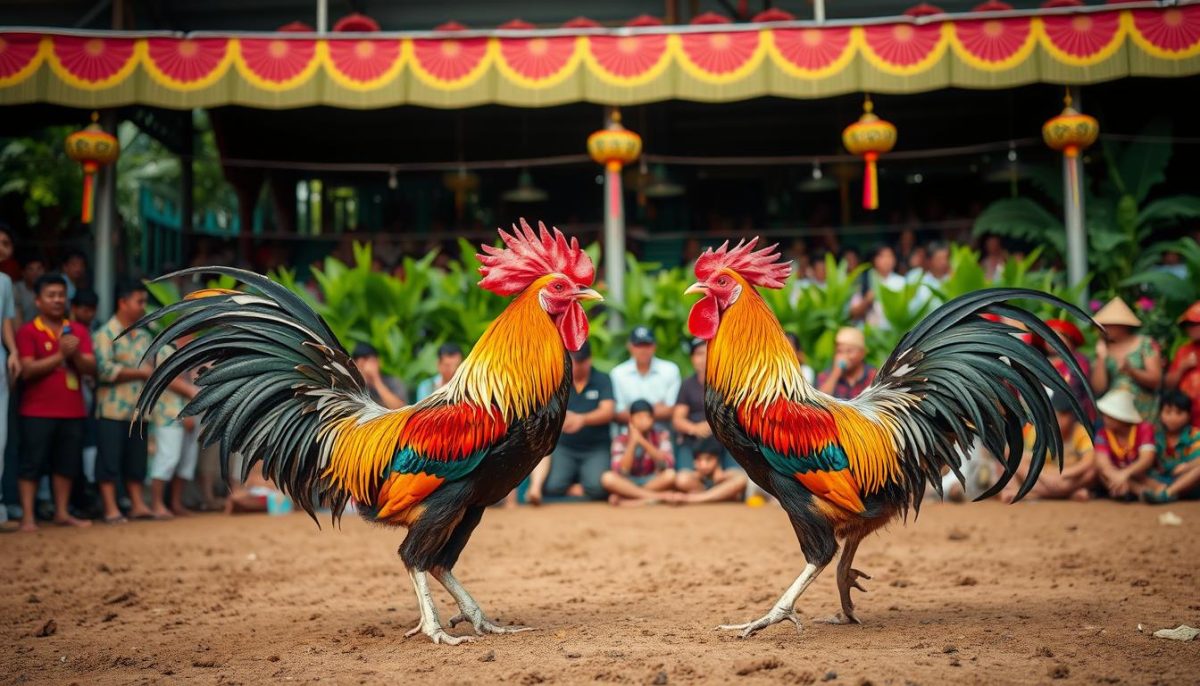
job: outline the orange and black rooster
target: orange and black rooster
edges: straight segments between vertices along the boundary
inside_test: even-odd
[[[139,400],[139,411],[147,413],[170,382],[182,371],[200,367],[196,383],[202,389],[184,411],[184,416],[203,415],[203,443],[220,443],[223,470],[234,451],[244,456],[241,479],[261,460],[263,472],[315,519],[314,499],[329,506],[336,521],[351,498],[365,520],[409,529],[399,551],[419,601],[420,622],[407,636],[423,633],[436,643],[458,644],[472,637],[448,635],[439,620],[426,575],[433,575],[455,599],[461,614],[449,622],[468,621],[478,635],[524,630],[491,622],[451,571],[487,506],[506,496],[554,446],[561,432],[572,375],[569,351],[576,351],[588,337],[588,321],[579,301],[602,299],[592,288],[594,265],[575,240],[541,226],[536,233],[523,220],[513,233],[499,232],[507,248],[483,247],[480,287],[514,299],[485,332],[450,382],[416,405],[389,411],[371,400],[360,372],[322,319],[297,295],[257,274],[225,267],[198,267],[175,274],[216,273],[230,275],[257,293],[207,289],[145,317],[137,327],[177,314],[155,338],[145,359],[153,360],[160,347],[189,333],[207,333],[182,347],[155,370]]]
[[[1029,473],[1018,498],[1034,485],[1048,454],[1057,459],[1062,453],[1062,442],[1046,389],[1069,396],[1075,416],[1089,427],[1083,408],[1042,353],[1011,335],[1019,329],[980,317],[986,312],[1011,318],[1053,345],[1078,375],[1073,357],[1039,318],[1007,301],[1026,298],[1048,302],[1090,322],[1083,311],[1045,293],[1019,289],[986,289],[947,302],[904,336],[872,384],[859,398],[844,402],[814,390],[801,376],[800,366],[779,322],[754,287],[781,288],[790,271],[772,247],[755,251],[756,239],[704,252],[694,267],[699,280],[685,291],[703,295],[690,312],[689,327],[693,335],[709,341],[706,371],[706,413],[714,433],[756,483],[778,499],[788,515],[808,564],[767,615],[745,624],[721,626],[747,637],[784,619],[800,625],[794,606],[798,598],[832,560],[844,540],[837,576],[842,611],[833,622],[858,623],[850,593],[866,575],[851,566],[860,540],[895,517],[919,508],[928,481],[940,491],[941,470],[949,468],[962,479],[958,469],[976,439],[994,455],[1007,456],[1003,476],[982,498],[996,494],[1006,484],[1022,459],[1024,425],[1031,422],[1036,431]]]

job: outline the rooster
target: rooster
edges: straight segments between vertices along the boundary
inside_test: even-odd
[[[1006,302],[1014,298],[1046,301],[1090,322],[1083,311],[1045,293],[1020,289],[987,289],[962,296],[942,306],[904,336],[866,391],[853,401],[840,401],[815,390],[801,377],[800,366],[779,322],[754,287],[781,288],[791,269],[771,247],[755,251],[757,238],[729,249],[728,243],[702,254],[694,266],[698,280],[685,293],[702,295],[689,314],[688,325],[693,335],[709,341],[705,376],[707,417],[716,437],[727,447],[752,480],[777,499],[788,514],[807,564],[796,579],[765,616],[744,624],[722,625],[719,629],[740,631],[743,639],[784,620],[800,625],[795,602],[843,547],[836,573],[842,611],[829,622],[858,623],[850,593],[870,577],[852,566],[860,540],[897,516],[918,512],[927,481],[940,493],[942,471],[946,467],[962,478],[959,467],[976,439],[995,456],[1005,456],[1002,476],[980,499],[999,493],[1021,461],[1025,423],[1037,430],[1028,475],[1017,498],[1034,486],[1048,454],[1058,460],[1063,446],[1046,388],[1069,397],[1074,414],[1087,426],[1085,410],[1043,354],[1014,336],[1018,328],[978,316],[988,311],[1017,321],[1051,344],[1075,374],[1081,374],[1074,357],[1039,318]]]
[[[482,246],[480,287],[514,299],[490,325],[452,379],[431,396],[413,406],[390,411],[372,401],[360,372],[324,321],[298,296],[260,275],[227,267],[198,267],[161,278],[204,273],[226,274],[258,292],[205,289],[145,317],[135,327],[176,316],[155,338],[145,357],[151,361],[163,345],[192,333],[207,332],[170,356],[151,376],[139,400],[139,411],[147,414],[170,382],[182,371],[197,368],[199,392],[181,416],[203,416],[203,444],[220,443],[222,470],[227,471],[231,452],[243,455],[241,479],[260,461],[263,473],[316,520],[314,503],[328,505],[336,522],[351,498],[367,521],[408,528],[398,552],[417,596],[421,621],[406,636],[422,633],[434,642],[456,645],[475,637],[449,635],[440,622],[427,576],[443,584],[461,611],[449,623],[470,622],[476,635],[510,633],[529,629],[492,623],[451,571],[488,505],[507,495],[555,445],[563,423],[572,376],[569,352],[578,350],[588,336],[588,322],[580,301],[603,299],[591,286],[595,267],[576,241],[540,224],[536,233],[523,221],[512,233],[500,231],[505,247]]]

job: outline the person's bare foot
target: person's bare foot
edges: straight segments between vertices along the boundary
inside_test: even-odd
[[[566,493],[567,496],[576,497],[581,497],[585,495],[585,492],[581,484],[576,483],[571,485],[567,490]]]
[[[678,506],[688,504],[691,500],[691,494],[674,491],[662,492],[661,499],[664,503]]]
[[[92,521],[80,519],[69,515],[68,516],[54,519],[54,523],[59,526],[68,527],[86,528],[92,526]]]
[[[18,531],[22,533],[31,533],[40,530],[35,521],[25,521],[23,520],[20,525]]]
[[[526,503],[534,506],[538,506],[542,504],[542,495],[541,491],[530,488],[527,492],[525,496]]]
[[[143,505],[133,505],[128,512],[128,518],[133,519],[151,519],[155,517],[155,513],[145,506]]]
[[[618,495],[614,493],[609,495],[608,499],[608,503],[613,506],[618,506],[621,504],[622,498]]]
[[[156,520],[169,520],[175,518],[172,512],[164,506],[159,506],[154,508],[150,515]]]
[[[1000,501],[1006,504],[1012,504],[1015,499],[1017,491],[1008,489],[1005,489],[1000,493],[998,497]]]
[[[1076,502],[1088,502],[1091,498],[1091,493],[1085,488],[1079,488],[1071,494],[1070,499]]]
[[[192,515],[193,511],[185,507],[171,507],[170,512],[176,517],[187,517]]]

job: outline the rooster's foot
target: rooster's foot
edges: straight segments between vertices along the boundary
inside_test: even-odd
[[[479,637],[488,634],[504,634],[517,633],[537,630],[533,627],[523,626],[511,626],[499,625],[487,619],[481,612],[472,618],[461,612],[449,620],[449,624],[452,629],[459,623],[470,623]]]
[[[771,625],[785,621],[790,621],[796,625],[798,632],[802,629],[801,621],[794,609],[786,610],[774,607],[768,614],[756,620],[743,624],[720,625],[716,629],[723,630],[741,631],[740,638],[749,638],[759,631]]]
[[[431,627],[422,623],[405,633],[405,638],[409,638],[418,634],[422,633],[429,637],[434,644],[458,645],[464,643],[468,643],[477,640],[475,636],[454,636],[449,634],[441,627],[435,625]]]
[[[848,612],[843,611],[823,620],[819,620],[821,623],[837,625],[862,624],[852,610]]]

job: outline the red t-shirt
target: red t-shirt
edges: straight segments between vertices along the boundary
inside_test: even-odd
[[[1191,424],[1200,428],[1200,364],[1187,371],[1180,379],[1178,389],[1187,395],[1192,399]],[[1179,368],[1183,360],[1192,352],[1200,357],[1200,342],[1189,342],[1181,347],[1175,354],[1171,367],[1172,371]]]
[[[21,416],[65,419],[86,417],[81,375],[66,364],[56,367],[51,373],[31,382],[24,382],[21,394],[19,412]],[[43,324],[39,316],[23,325],[16,334],[17,349],[21,358],[31,357],[37,361],[53,355],[59,350],[58,340],[53,331]],[[86,327],[66,320],[63,326],[70,325],[72,334],[80,339],[79,352],[88,355],[93,354],[92,341]]]

